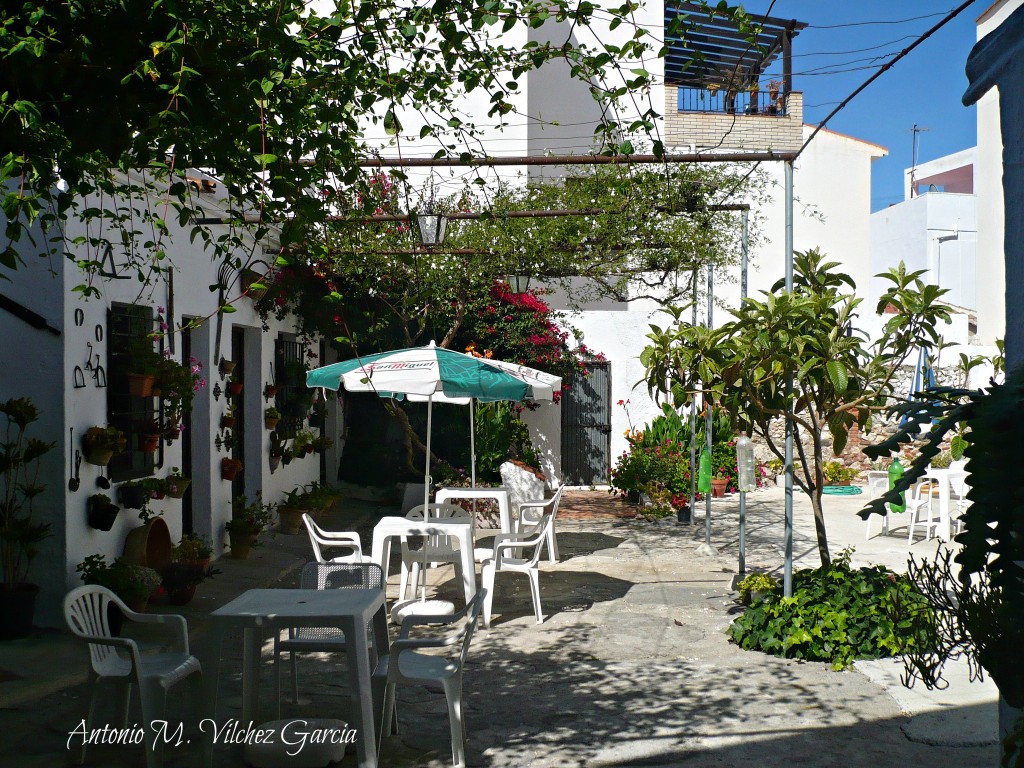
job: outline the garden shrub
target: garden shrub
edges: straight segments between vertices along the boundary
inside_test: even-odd
[[[620,456],[611,472],[611,488],[634,503],[639,502],[641,493],[651,495],[649,488],[655,487],[668,493],[672,499],[672,507],[682,507],[688,503],[691,477],[689,457],[691,436],[688,416],[681,415],[665,403],[662,415],[657,416],[643,431],[631,428],[625,433],[630,447]],[[737,471],[735,442],[728,415],[723,412],[715,416],[713,427],[712,462],[713,472],[728,476],[730,480],[727,490],[736,490]],[[702,417],[698,420],[697,443],[697,457],[705,445],[704,421]],[[628,401],[619,401],[618,405],[626,408],[628,417]]]
[[[925,598],[906,576],[900,576],[881,566],[850,568],[851,549],[846,549],[827,567],[800,570],[793,574],[793,597],[783,598],[781,585],[770,591],[752,604],[728,629],[729,637],[744,649],[755,650],[787,658],[830,662],[835,670],[845,668],[855,660],[887,657],[927,645],[931,634],[931,609]]]

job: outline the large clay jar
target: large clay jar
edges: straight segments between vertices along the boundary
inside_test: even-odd
[[[154,517],[145,524],[130,531],[126,537],[123,554],[124,559],[128,562],[152,568],[159,571],[171,562],[171,556],[172,544],[168,526],[162,517]]]

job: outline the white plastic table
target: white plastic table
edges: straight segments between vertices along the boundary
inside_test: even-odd
[[[420,520],[411,520],[404,517],[383,517],[374,528],[371,560],[381,566],[386,584],[392,537],[413,536],[449,536],[458,540],[461,560],[464,592],[466,603],[471,602],[476,591],[474,557],[473,527],[472,522],[464,518]]]
[[[512,525],[509,498],[509,491],[507,487],[502,486],[498,487],[470,487],[443,488],[436,492],[436,503],[445,503],[453,499],[494,499],[497,503],[499,512],[501,529],[502,533],[512,533]]]
[[[353,726],[357,733],[357,751],[360,768],[377,768],[376,698],[383,700],[383,689],[377,697],[371,686],[371,654],[366,629],[369,622],[373,623],[374,649],[390,649],[383,589],[252,589],[211,613],[215,634],[212,658],[213,686],[219,678],[221,644],[224,632],[231,627],[244,629],[243,666],[242,723],[256,722],[258,717],[258,684],[263,627],[276,631],[286,627],[336,627],[344,632],[346,640],[347,665],[353,701]],[[216,686],[214,692],[214,710],[216,710]]]

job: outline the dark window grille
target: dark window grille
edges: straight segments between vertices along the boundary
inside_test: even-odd
[[[134,347],[152,343],[148,337],[154,330],[153,310],[148,306],[113,304],[108,312],[107,345],[107,423],[125,432],[128,450],[113,457],[108,466],[110,480],[123,481],[152,475],[158,455],[162,458],[162,440],[157,454],[141,451],[142,431],[144,426],[158,418],[158,400],[153,397],[136,397],[129,394],[127,375],[133,372],[131,352]]]
[[[303,363],[303,346],[290,334],[281,333],[275,345],[275,368],[277,383],[275,406],[283,416],[276,429],[279,439],[292,439],[302,428],[308,409],[298,407],[306,395],[305,381],[299,381],[294,374],[295,363]]]
[[[721,113],[728,114],[757,114],[765,116],[785,117],[787,112],[786,94],[779,94],[773,99],[770,92],[763,90],[756,92],[738,91],[731,94],[725,89],[712,90],[680,87],[677,91],[677,108],[679,112]]]

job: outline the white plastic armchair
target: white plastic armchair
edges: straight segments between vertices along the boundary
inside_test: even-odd
[[[66,621],[73,634],[88,643],[90,659],[90,698],[85,727],[87,731],[91,728],[95,709],[97,685],[102,678],[112,679],[123,687],[123,725],[127,727],[132,683],[138,684],[140,694],[142,721],[147,725],[145,751],[147,768],[157,768],[162,765],[164,738],[158,738],[155,730],[147,727],[152,721],[165,719],[167,689],[189,677],[197,722],[206,716],[206,706],[200,661],[190,654],[186,620],[179,615],[142,614],[131,611],[110,589],[95,585],[86,585],[73,590],[65,596],[63,608]],[[129,622],[166,625],[175,640],[172,650],[156,653],[141,653],[137,642],[130,638],[113,636],[108,619],[108,607],[115,605]],[[212,763],[212,743],[204,740],[205,749],[204,758],[207,767]],[[85,760],[86,743],[83,744],[79,763]]]
[[[544,515],[550,515],[551,520],[546,536],[549,563],[554,564],[558,562],[559,558],[555,528],[555,521],[565,485],[561,484],[550,499],[530,500],[525,501],[520,504],[520,514],[517,528],[522,531],[526,525],[535,526],[542,520]]]
[[[937,501],[933,506],[933,483],[927,479],[911,487],[906,498],[906,512],[909,516],[908,521],[908,545],[914,543],[914,528],[919,525],[924,527],[926,541],[930,539],[932,535],[938,535],[939,528],[942,523],[939,513]]]
[[[454,567],[457,581],[462,579],[461,557],[452,537],[439,535],[427,537],[423,548],[417,549],[410,548],[407,538],[402,536],[401,543],[402,565],[400,579],[398,601],[404,601],[407,587],[411,583],[413,597],[418,587],[421,566],[426,563],[427,567],[435,567],[440,564],[451,563]],[[466,510],[456,505],[431,503],[429,507],[429,518],[443,519],[465,518],[471,522],[472,518]],[[424,505],[417,505],[406,514],[406,518],[412,520],[424,520]]]
[[[320,563],[361,563],[366,561],[361,550],[361,542],[358,534],[353,532],[336,532],[323,530],[307,513],[303,513],[302,518],[311,542],[316,561]],[[325,555],[324,550],[341,548],[349,551],[344,554],[332,557]]]
[[[482,566],[482,584],[487,593],[484,605],[484,626],[489,629],[492,609],[495,577],[498,572],[513,572],[526,574],[529,580],[532,602],[537,623],[543,623],[539,584],[539,560],[543,545],[547,540],[552,523],[551,514],[546,514],[530,532],[498,533],[495,538],[493,558],[485,561]],[[521,550],[532,550],[532,555],[528,557],[518,557]]]
[[[397,718],[395,713],[396,685],[402,683],[424,685],[434,683],[443,687],[448,707],[454,768],[465,768],[465,750],[466,732],[462,711],[463,672],[475,627],[487,594],[485,589],[477,591],[470,603],[457,613],[440,615],[408,615],[403,619],[399,636],[391,645],[390,654],[381,657],[374,676],[386,678],[382,735],[397,732]],[[452,629],[443,636],[411,637],[414,627],[439,626]],[[444,648],[459,646],[458,657],[423,653],[418,650]]]

